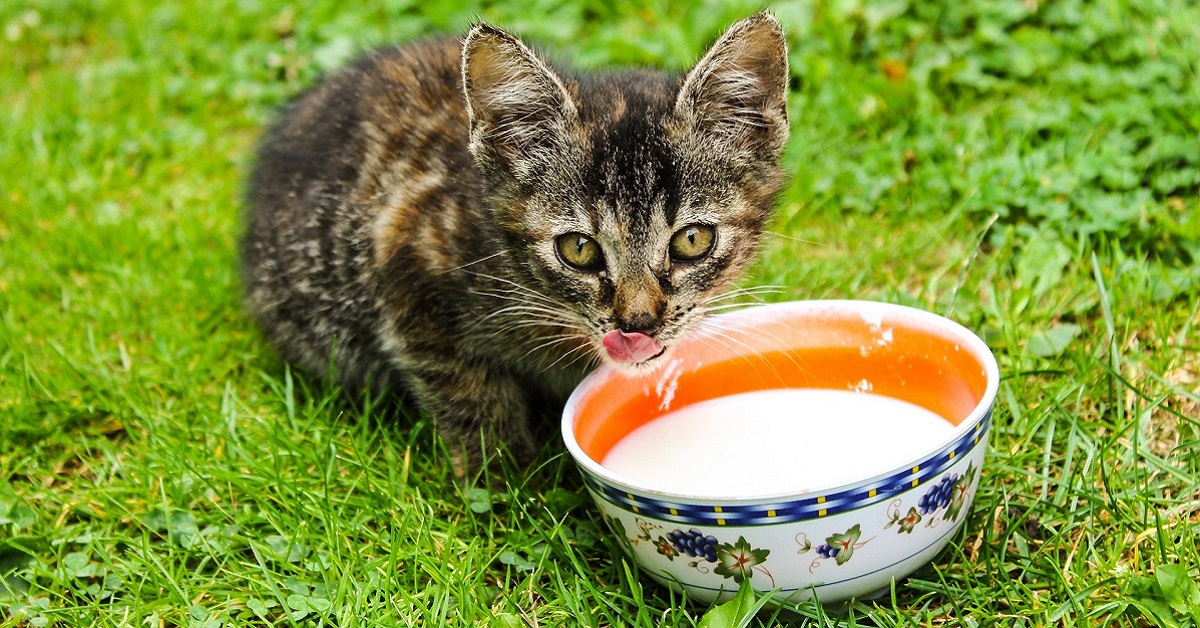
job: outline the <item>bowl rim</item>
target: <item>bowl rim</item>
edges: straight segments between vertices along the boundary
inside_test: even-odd
[[[875,474],[846,482],[816,485],[785,491],[737,494],[698,494],[657,488],[611,471],[583,452],[575,437],[574,428],[576,409],[587,390],[618,367],[602,365],[583,379],[572,392],[563,408],[561,424],[562,437],[568,451],[593,482],[601,482],[652,498],[697,503],[742,503],[773,502],[822,494],[833,494],[872,484],[901,472],[914,463],[933,456],[975,430],[990,416],[998,390],[1000,377],[998,364],[992,351],[978,335],[958,322],[936,313],[909,306],[878,301],[844,299],[798,300],[763,304],[714,315],[706,319],[741,321],[781,311],[811,315],[828,309],[863,316],[878,314],[882,317],[890,313],[903,321],[926,329],[946,332],[974,355],[985,369],[986,387],[980,400],[969,414],[935,445],[914,451],[904,463]]]

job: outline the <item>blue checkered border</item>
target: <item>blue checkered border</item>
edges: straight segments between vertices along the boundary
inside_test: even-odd
[[[734,505],[721,506],[674,503],[628,491],[609,485],[584,472],[585,483],[594,494],[626,511],[678,523],[711,526],[749,526],[770,525],[819,518],[862,508],[888,499],[917,487],[940,474],[973,449],[983,440],[992,418],[992,409],[969,431],[945,449],[917,463],[911,468],[867,485],[858,486],[845,491],[772,504]]]

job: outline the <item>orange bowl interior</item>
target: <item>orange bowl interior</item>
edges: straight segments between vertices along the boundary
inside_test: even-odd
[[[576,442],[591,459],[599,463],[618,441],[637,428],[674,409],[702,401],[740,393],[781,388],[809,388],[868,391],[920,405],[958,426],[977,406],[987,391],[987,373],[979,359],[952,335],[886,315],[881,321],[869,322],[857,312],[825,310],[812,313],[790,313],[769,317],[725,317],[718,331],[704,330],[678,345],[654,371],[633,375],[613,369],[602,371],[577,400],[574,428]],[[666,389],[673,391],[669,404],[663,404]]]

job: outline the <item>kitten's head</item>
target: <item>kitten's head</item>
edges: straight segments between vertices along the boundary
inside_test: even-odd
[[[698,324],[710,303],[751,263],[783,177],[778,161],[787,137],[787,53],[783,30],[774,17],[765,12],[733,24],[688,74],[678,77],[642,71],[574,78],[557,72],[516,39],[491,26],[476,25],[464,42],[463,78],[470,120],[470,148],[490,185],[495,213],[524,284],[570,312],[599,355],[626,367],[652,363]]]

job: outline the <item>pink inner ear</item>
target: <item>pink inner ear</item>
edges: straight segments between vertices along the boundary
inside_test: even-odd
[[[656,356],[663,351],[663,345],[650,336],[640,333],[629,333],[619,330],[614,330],[605,334],[602,341],[605,348],[612,359],[622,363],[634,363],[643,362]]]

